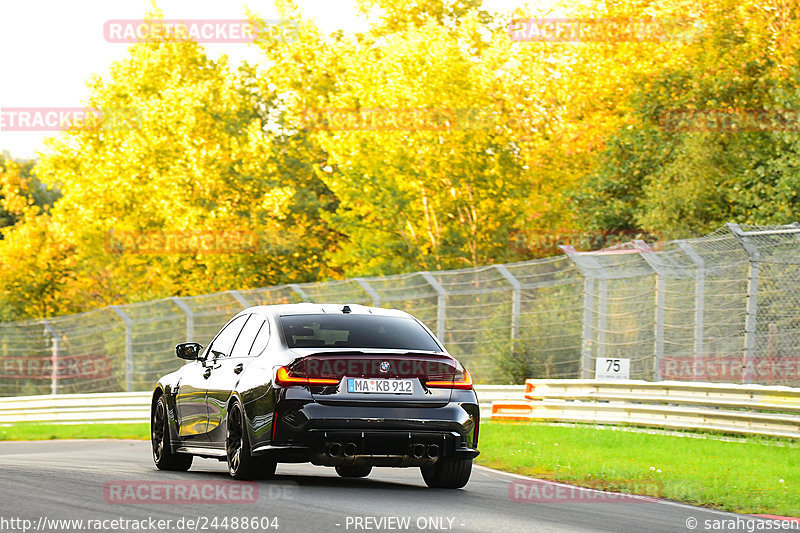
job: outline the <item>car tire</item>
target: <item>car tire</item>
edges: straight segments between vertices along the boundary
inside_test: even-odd
[[[151,441],[154,463],[159,470],[178,471],[187,471],[191,466],[193,459],[193,455],[183,454],[177,454],[172,452],[170,435],[167,412],[166,401],[163,395],[158,398],[156,405],[153,408],[151,414]]]
[[[335,469],[337,473],[340,477],[347,478],[360,478],[367,477],[371,472],[372,466],[367,465],[365,466],[336,466]]]
[[[241,480],[268,479],[274,476],[277,462],[267,457],[251,455],[248,434],[246,428],[242,406],[238,401],[233,404],[228,414],[228,420],[226,442],[226,455],[229,472],[234,479]]]
[[[471,474],[472,464],[472,458],[467,459],[441,459],[431,466],[427,467],[421,467],[422,476],[427,486],[433,488],[448,488],[452,489],[464,487],[469,480]]]

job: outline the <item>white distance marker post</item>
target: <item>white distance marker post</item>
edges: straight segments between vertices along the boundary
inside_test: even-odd
[[[595,379],[626,380],[630,379],[630,359],[610,358],[597,358],[595,368]]]

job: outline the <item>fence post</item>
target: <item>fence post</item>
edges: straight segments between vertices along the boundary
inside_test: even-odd
[[[176,306],[182,310],[186,316],[186,342],[194,342],[194,314],[192,309],[179,297],[171,297],[170,300],[174,302]]]
[[[519,326],[521,310],[521,283],[509,272],[505,266],[501,265],[495,265],[495,267],[499,272],[509,283],[512,287],[513,291],[512,296],[511,336],[512,344],[512,353],[514,350],[514,346],[519,338]]]
[[[313,301],[309,297],[307,293],[297,284],[291,284],[287,285],[292,290],[299,295],[302,302],[308,302]]]
[[[353,278],[364,290],[371,298],[375,307],[380,307],[381,301],[380,295],[375,290],[365,279],[361,278]]]
[[[593,370],[592,365],[593,358],[592,349],[593,330],[594,286],[594,279],[588,277],[584,277],[584,299],[583,304],[584,308],[582,330],[582,348],[581,379],[591,379]]]
[[[662,275],[656,274],[656,294],[655,317],[655,333],[654,346],[655,350],[654,369],[654,381],[662,381],[662,363],[664,355],[665,335],[666,281]]]
[[[51,394],[57,394],[58,392],[59,381],[58,370],[58,364],[60,353],[60,339],[57,333],[53,327],[49,322],[45,321],[44,322],[45,333],[50,335],[51,343]]]
[[[130,392],[133,391],[132,376],[133,378],[133,358],[132,335],[132,321],[129,315],[118,306],[113,305],[109,307],[123,320],[125,327],[125,348],[126,374],[126,391]]]
[[[726,223],[728,228],[736,237],[749,256],[747,299],[747,309],[745,329],[744,364],[744,382],[750,384],[753,380],[752,369],[754,364],[755,356],[757,321],[759,281],[759,251],[752,243],[738,224],[732,223]]]
[[[634,247],[639,251],[641,256],[655,272],[656,278],[654,341],[654,381],[662,381],[662,364],[664,353],[665,342],[666,298],[666,280],[661,262],[656,259],[655,253],[649,245],[643,240],[633,240]]]
[[[228,290],[230,291],[226,291],[231,294],[238,303],[244,308],[250,307],[251,305],[238,290]]]
[[[695,341],[694,358],[696,363],[705,355],[704,339],[704,316],[705,312],[704,308],[705,292],[705,261],[686,240],[678,240],[677,244],[695,264],[695,327],[694,325]],[[695,371],[699,370],[699,364],[694,364]],[[696,379],[700,376],[695,376]]]
[[[581,379],[590,379],[594,376],[593,345],[597,344],[597,358],[602,357],[605,352],[604,346],[606,321],[604,316],[607,293],[606,281],[598,274],[603,272],[602,266],[596,259],[590,256],[581,256],[572,245],[558,245],[562,250],[572,261],[582,274],[584,278],[584,290],[581,359]],[[596,279],[599,283],[600,295],[598,310],[597,343],[594,342],[594,314],[595,286]]]
[[[599,285],[597,330],[597,358],[600,359],[604,358],[606,354],[606,342],[607,320],[608,312],[607,308],[608,280],[602,277],[599,281]]]
[[[421,272],[421,274],[428,283],[437,293],[437,336],[440,341],[444,343],[446,312],[446,292],[442,285],[436,280],[430,272]]]

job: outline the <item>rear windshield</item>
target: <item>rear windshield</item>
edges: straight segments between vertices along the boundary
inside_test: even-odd
[[[434,339],[420,324],[411,318],[348,314],[334,315],[326,314],[314,315],[313,314],[280,316],[280,323],[289,348],[333,347],[338,348],[370,348],[441,351]]]

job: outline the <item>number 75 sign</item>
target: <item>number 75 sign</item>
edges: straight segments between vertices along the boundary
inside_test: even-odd
[[[611,379],[626,380],[630,378],[630,359],[610,358],[596,358],[595,379]]]

